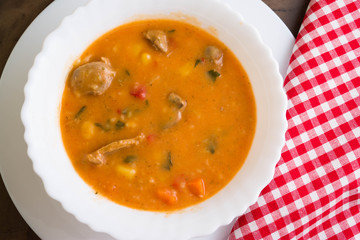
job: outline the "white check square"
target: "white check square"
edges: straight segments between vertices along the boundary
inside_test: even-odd
[[[319,167],[315,169],[315,170],[319,177],[321,177],[325,175],[326,175],[326,173],[325,169],[321,166],[319,166]]]

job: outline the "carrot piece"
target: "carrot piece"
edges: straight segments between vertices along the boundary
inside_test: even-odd
[[[204,180],[201,178],[200,178],[187,182],[187,186],[191,193],[201,198],[205,196],[205,187]]]
[[[167,188],[162,188],[157,190],[156,194],[159,199],[167,204],[172,205],[176,204],[178,200],[177,195],[177,191],[173,189]]]

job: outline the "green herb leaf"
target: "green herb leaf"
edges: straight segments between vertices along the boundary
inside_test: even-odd
[[[119,86],[123,86],[124,83],[130,79],[130,75],[131,75],[129,70],[125,68],[123,71],[122,75],[121,73],[120,76],[118,78],[118,83],[121,85]]]
[[[131,109],[127,108],[126,108],[122,110],[122,115],[123,115],[128,118],[132,116],[133,111]]]
[[[96,122],[95,125],[96,126],[100,128],[102,130],[106,132],[110,130],[111,126],[110,125],[109,119],[105,125],[104,125],[100,123]]]
[[[166,160],[163,166],[164,168],[165,169],[169,171],[170,171],[173,165],[172,159],[171,152],[168,152],[166,158]]]
[[[121,113],[123,113],[121,114],[125,116],[123,117],[130,118],[136,114],[137,114],[143,111],[145,109],[138,108],[126,107],[128,108],[124,108]],[[145,103],[146,105],[146,102]]]
[[[169,33],[173,33],[177,30],[176,29],[172,29],[167,32]]]
[[[126,156],[123,160],[124,163],[131,163],[137,160],[137,156],[133,155],[130,155]]]
[[[218,146],[217,141],[218,140],[214,137],[210,137],[210,138],[206,140],[206,149],[209,153],[214,154],[216,151]]]
[[[115,129],[118,130],[119,130],[125,127],[125,123],[119,120],[115,123]]]
[[[79,118],[86,109],[87,107],[85,104],[84,107],[83,105],[77,113],[76,113],[74,118],[77,119]]]
[[[149,106],[149,102],[146,98],[145,102],[146,106]]]
[[[100,123],[96,122],[95,124],[94,122],[95,126],[96,126],[103,130],[104,130],[104,126]]]
[[[133,111],[134,114],[136,114],[142,111],[143,111],[143,110],[139,108],[135,108]]]
[[[220,73],[214,70],[210,70],[207,72],[209,76],[212,81],[213,82],[217,81],[216,80],[220,75]]]
[[[201,59],[196,59],[195,63],[194,68],[201,62]]]

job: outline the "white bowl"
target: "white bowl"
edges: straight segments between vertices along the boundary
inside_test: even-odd
[[[61,203],[65,210],[71,213],[80,221],[90,226],[93,230],[107,233],[118,239],[187,239],[191,237],[207,235],[215,231],[218,227],[228,224],[236,217],[244,213],[247,208],[255,202],[261,191],[271,180],[284,143],[287,124],[285,115],[287,100],[282,88],[283,82],[278,70],[278,66],[271,54],[270,49],[263,44],[257,31],[243,20],[241,16],[226,5],[217,0],[93,0],[87,5],[78,9],[71,15],[65,18],[59,27],[46,38],[42,50],[37,56],[29,74],[29,78],[25,88],[25,101],[20,115],[25,127],[25,140],[28,146],[28,154],[32,161],[35,172],[40,176],[49,195]],[[94,194],[93,190],[81,179],[74,169],[65,151],[62,141],[59,123],[60,104],[67,75],[73,63],[92,42],[105,33],[118,26],[136,19],[165,18],[179,20],[194,24],[214,34],[232,50],[248,73],[254,92],[257,109],[257,121],[255,137],[249,154],[242,168],[227,186],[214,196],[200,204],[178,211],[166,213],[136,210],[122,206]]]

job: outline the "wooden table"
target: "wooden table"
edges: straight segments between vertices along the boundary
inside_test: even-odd
[[[38,14],[50,4],[53,0],[33,0],[29,1],[25,0],[0,0],[0,74],[2,74],[4,67],[9,56],[16,43],[31,22],[35,19]],[[25,222],[15,207],[11,200],[2,180],[0,180],[0,239],[14,240],[29,239],[39,239],[38,237]],[[306,9],[310,0],[263,0],[284,22],[294,35],[296,36],[300,27]]]

